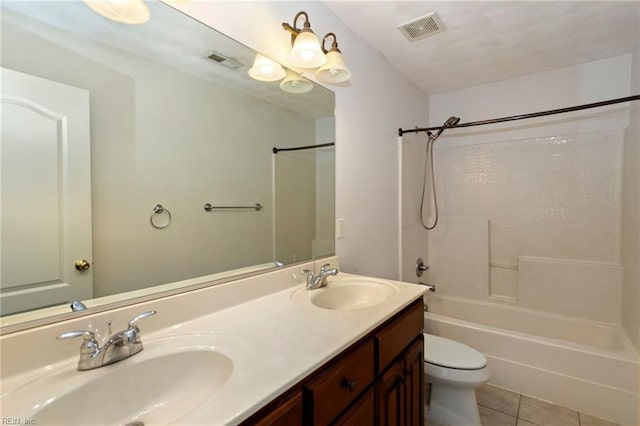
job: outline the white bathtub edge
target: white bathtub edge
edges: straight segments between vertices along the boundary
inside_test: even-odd
[[[489,383],[527,395],[541,399],[597,417],[616,422],[623,426],[635,426],[639,424],[638,409],[638,394],[560,374],[554,372],[491,356],[487,356],[488,363],[492,374]]]
[[[492,376],[489,383],[598,417],[613,421],[624,426],[639,426],[638,359],[632,361],[628,355],[614,352],[608,353],[601,350],[593,351],[577,348],[572,344],[563,345],[561,341],[514,332],[456,319],[438,314],[425,313],[425,332],[449,338],[468,345],[483,353],[488,359]]]

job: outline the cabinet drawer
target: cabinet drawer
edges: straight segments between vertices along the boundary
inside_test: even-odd
[[[367,426],[374,425],[375,421],[374,388],[371,388],[359,399],[360,400],[335,422],[335,426]]]
[[[313,409],[313,419],[315,425],[326,425],[342,411],[374,380],[374,356],[373,341],[369,339],[355,350],[330,365],[315,379],[306,386],[311,394]]]
[[[407,310],[376,334],[376,341],[378,346],[379,362],[378,367],[380,372],[415,339],[418,335],[422,333],[424,327],[423,310],[423,304],[421,299],[410,306]]]

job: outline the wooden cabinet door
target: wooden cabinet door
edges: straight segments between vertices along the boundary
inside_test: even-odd
[[[405,376],[405,380],[407,387],[406,411],[407,409],[406,424],[413,426],[424,426],[424,338],[421,334],[420,338],[409,347],[406,353],[405,359],[406,363]]]
[[[379,421],[380,426],[406,426],[406,419],[407,393],[407,384],[405,380],[405,363],[403,358],[393,363],[391,366],[380,378],[377,385],[377,394]]]
[[[424,349],[423,336],[421,335],[381,377],[377,385],[378,410],[380,426],[424,426]]]

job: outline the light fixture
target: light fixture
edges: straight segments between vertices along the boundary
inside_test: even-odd
[[[274,81],[281,80],[286,74],[286,72],[282,66],[274,61],[258,53],[257,53],[253,64],[248,73],[251,78],[261,81]]]
[[[328,83],[343,83],[347,81],[351,78],[351,73],[347,67],[343,56],[338,47],[337,39],[334,33],[328,33],[323,37],[322,44],[322,49],[327,57],[327,62],[316,71],[317,78],[322,81]],[[332,37],[333,41],[330,49],[327,51],[324,46],[325,41],[328,37]]]
[[[146,4],[141,0],[84,0],[88,7],[102,16],[114,21],[127,24],[142,24],[147,22],[150,18],[150,13]]]
[[[307,13],[302,11],[295,15],[293,23],[293,27],[287,23],[282,24],[283,28],[291,33],[292,47],[291,51],[288,57],[288,62],[292,65],[303,68],[316,68],[322,65],[327,61],[327,57],[322,50],[318,39],[311,29]],[[304,15],[303,29],[296,28],[297,20]]]
[[[288,70],[285,77],[282,81],[279,86],[285,92],[297,94],[309,92],[313,88],[313,84],[308,80],[299,74],[293,71]]]

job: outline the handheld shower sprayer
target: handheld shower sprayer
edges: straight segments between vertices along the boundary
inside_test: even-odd
[[[435,184],[433,161],[433,146],[435,142],[445,129],[453,127],[459,123],[460,117],[450,116],[439,129],[435,135],[430,132],[427,132],[428,139],[426,149],[426,155],[423,180],[422,193],[420,207],[420,220],[424,229],[431,230],[435,228],[438,222],[438,208]],[[430,177],[433,201],[435,213],[435,219],[432,225],[425,224],[423,214],[426,187],[427,173],[428,169],[430,169]],[[428,161],[430,167],[426,166]]]
[[[450,128],[458,124],[460,120],[460,118],[459,117],[451,116],[446,120],[442,126],[435,135],[436,136],[432,136],[433,141],[439,137],[445,129]]]
[[[458,124],[460,120],[460,117],[458,117],[452,116],[448,118],[444,124],[444,126],[449,127],[450,127],[454,126]]]

